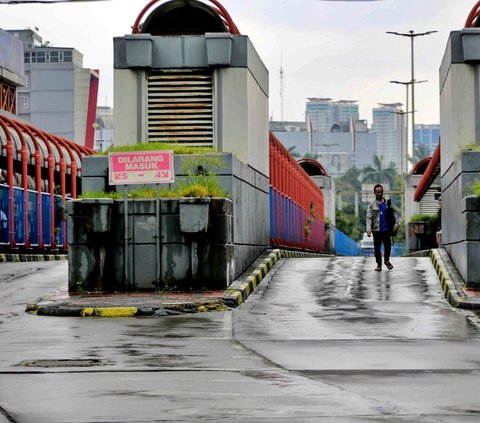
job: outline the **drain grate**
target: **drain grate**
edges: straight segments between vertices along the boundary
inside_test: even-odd
[[[37,367],[48,368],[71,367],[93,367],[111,365],[114,363],[108,360],[98,359],[41,359],[39,360],[25,360],[16,365],[22,367]]]

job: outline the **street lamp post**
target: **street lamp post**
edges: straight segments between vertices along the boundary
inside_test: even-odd
[[[340,145],[337,143],[333,143],[327,144],[329,143],[326,143],[322,144],[318,144],[317,146],[325,147],[327,151],[327,156],[330,160],[329,154],[330,156],[329,150],[330,152],[330,147],[336,146]],[[331,167],[330,165],[329,165],[327,167],[330,171]]]
[[[409,129],[409,121],[408,114],[411,113],[413,118],[414,112],[413,105],[411,109],[413,110],[409,111],[409,85],[421,83],[428,82],[427,80],[415,81],[416,80],[410,81],[399,81],[393,80],[389,83],[404,85],[406,88],[406,108],[404,113],[401,113],[406,115],[405,119],[406,133],[405,146],[406,144],[405,154],[408,154],[413,160],[414,154],[414,138],[411,139],[411,143],[409,143],[408,131]],[[408,166],[404,166],[406,168],[401,170],[406,172]],[[411,124],[414,126],[414,123]],[[414,130],[412,133],[414,134]]]
[[[413,148],[414,141],[415,127],[415,112],[414,114],[415,106],[415,93],[414,87],[415,83],[414,70],[414,41],[415,37],[429,35],[438,32],[437,30],[423,32],[419,33],[415,33],[412,29],[407,33],[402,33],[391,31],[387,31],[388,34],[399,35],[399,36],[410,37],[411,41],[411,85],[412,85],[411,89],[412,95],[411,94],[412,106],[412,137],[411,135],[412,140],[411,147]],[[408,153],[413,155],[413,150]]]

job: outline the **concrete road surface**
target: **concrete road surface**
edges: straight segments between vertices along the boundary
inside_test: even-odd
[[[243,306],[233,311],[153,318],[77,318],[33,316],[23,312],[27,303],[66,284],[67,266],[65,262],[0,264],[0,421],[21,422],[263,422],[480,422],[480,343],[477,316],[450,308],[444,301],[429,258],[396,258],[393,271],[374,272],[374,260],[369,258],[282,259]]]

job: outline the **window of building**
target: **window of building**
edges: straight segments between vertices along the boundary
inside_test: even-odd
[[[60,62],[64,62],[64,53],[63,51],[59,51],[58,54],[58,61]]]
[[[45,52],[45,62],[49,63],[50,61],[50,56],[51,58],[50,53],[51,52]]]
[[[37,58],[36,62],[39,63],[45,63],[45,52],[43,51],[38,51],[37,54]]]
[[[65,51],[64,54],[64,61],[67,62],[72,62],[72,51]]]
[[[19,95],[18,98],[19,107],[23,109],[25,109],[29,107],[29,100],[28,95]]]
[[[26,63],[30,63],[30,52],[25,52],[24,57],[25,64]]]
[[[50,62],[58,62],[59,60],[59,52],[57,51],[51,51],[50,54]]]

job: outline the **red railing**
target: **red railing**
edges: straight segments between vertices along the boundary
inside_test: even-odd
[[[29,224],[29,216],[30,212],[28,190],[33,189],[37,195],[36,205],[37,221],[40,229],[43,225],[42,190],[42,182],[44,178],[51,198],[50,205],[50,225],[52,235],[54,231],[54,191],[55,187],[54,172],[58,168],[60,173],[59,184],[63,206],[65,206],[67,193],[66,175],[69,169],[70,181],[70,197],[77,198],[77,176],[80,170],[79,165],[84,155],[92,155],[94,151],[43,131],[19,120],[0,114],[0,146],[4,151],[2,155],[6,156],[7,167],[6,182],[10,191],[8,208],[9,228],[9,244],[11,248],[19,247],[15,235],[15,228],[18,223],[24,233],[22,244],[27,248],[31,248]],[[23,200],[23,225],[14,220],[14,185],[18,185],[22,187],[24,193]],[[43,235],[41,230],[38,230],[38,245],[40,249],[44,248]],[[52,248],[67,248],[66,237],[61,245],[55,245],[55,239],[51,243]],[[14,184],[16,166],[21,176],[21,183]],[[46,178],[41,176],[43,167],[48,170]],[[29,186],[29,176],[34,181],[33,186]],[[29,172],[29,167],[33,163],[35,169]],[[63,222],[63,230],[66,234],[66,222]],[[15,165],[15,160],[21,162]]]
[[[270,227],[271,241],[273,245],[305,249],[315,251],[324,251],[325,247],[324,212],[324,204],[323,193],[288,151],[271,132],[269,137],[270,159]]]

